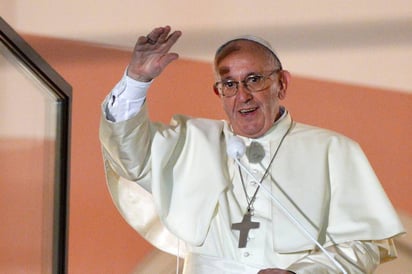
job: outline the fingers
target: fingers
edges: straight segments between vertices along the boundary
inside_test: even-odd
[[[170,35],[171,28],[170,26],[167,26],[163,27],[158,27],[152,30],[149,34],[144,37],[140,37],[139,42],[143,43],[147,43],[153,45],[158,44],[162,44],[166,43],[169,47],[174,44],[181,35],[181,31],[175,31],[171,34]]]
[[[159,65],[164,68],[165,67],[169,64],[175,60],[177,60],[179,56],[177,55],[179,54],[174,53],[170,53],[168,54],[163,56],[159,61]]]
[[[169,33],[171,29],[170,26],[167,26],[163,27],[158,27],[154,29],[146,36],[147,40],[146,41],[150,43],[152,42],[156,43],[158,42],[163,43]]]
[[[181,31],[175,31],[171,33],[171,26],[166,26],[164,27],[158,27],[152,30],[148,35],[139,37],[135,46],[135,52],[143,52],[160,53],[167,54],[170,49],[174,45],[181,35]]]
[[[156,40],[160,43],[164,43],[166,41],[171,30],[170,26],[166,26],[157,33],[159,34]]]
[[[166,37],[165,44],[165,50],[167,51],[171,50],[170,49],[176,42],[180,37],[182,33],[180,32],[182,31],[174,31],[170,36]]]
[[[158,27],[152,30],[148,35],[139,37],[134,48],[132,56],[128,68],[128,76],[140,81],[148,81],[158,76],[164,69],[168,65],[179,57],[177,53],[168,52],[181,35],[180,31],[171,32],[170,26],[166,26],[164,27]]]

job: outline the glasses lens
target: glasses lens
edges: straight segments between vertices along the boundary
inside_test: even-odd
[[[275,70],[268,75],[267,76],[259,75],[251,75],[247,77],[242,81],[241,81],[249,91],[250,92],[256,92],[261,91],[267,88],[270,84],[270,77],[273,73],[278,71],[279,70]],[[228,97],[236,95],[240,82],[235,81],[231,80],[227,80],[220,82],[216,83],[216,87],[221,95],[225,97]]]
[[[233,81],[224,81],[219,83],[218,84],[218,88],[223,96],[230,97],[228,96],[233,96],[236,94],[237,90],[237,82]]]
[[[260,91],[266,88],[267,78],[263,76],[259,75],[254,75],[250,76],[245,79],[245,83],[248,89],[253,92],[256,91]]]

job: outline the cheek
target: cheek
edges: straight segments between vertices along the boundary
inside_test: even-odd
[[[276,107],[278,100],[276,91],[272,91],[274,92],[269,92],[265,94],[262,94],[263,96],[259,98],[260,101],[264,107],[264,108],[266,111],[270,111],[272,110]]]
[[[233,110],[235,103],[235,95],[234,97],[224,98],[222,100],[222,105],[225,111],[229,111],[229,112]]]
[[[228,117],[229,119],[232,115],[233,105],[233,103],[232,103],[226,98],[224,99],[222,99],[221,104],[223,109]]]
[[[264,114],[267,119],[272,120],[277,114],[279,106],[279,100],[276,92],[272,92],[274,93],[268,94],[265,98],[261,98],[262,105],[264,110]]]

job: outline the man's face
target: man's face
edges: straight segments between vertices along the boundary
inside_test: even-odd
[[[270,78],[270,85],[265,89],[261,91],[251,93],[241,82],[238,86],[238,90],[237,94],[231,97],[221,97],[223,108],[235,134],[252,138],[256,138],[265,134],[272,126],[274,122],[279,116],[279,98],[283,98],[285,94],[286,88],[279,79],[278,73],[274,73]],[[257,75],[267,75],[277,68],[262,48],[254,43],[249,41],[241,41],[237,42],[241,49],[232,52],[220,59],[216,65],[217,81],[226,80],[241,81],[252,74]]]

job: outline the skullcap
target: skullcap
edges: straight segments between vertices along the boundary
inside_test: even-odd
[[[257,36],[251,35],[243,35],[231,39],[221,45],[217,50],[215,54],[215,58],[221,51],[225,47],[230,43],[235,41],[242,40],[246,40],[254,42],[264,47],[272,53],[278,63],[279,63],[280,69],[282,69],[282,64],[276,53],[269,42],[262,38]]]

